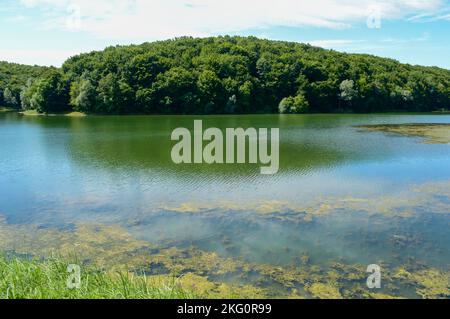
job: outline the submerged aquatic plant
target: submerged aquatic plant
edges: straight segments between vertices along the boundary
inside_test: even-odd
[[[1,298],[157,298],[177,298],[183,293],[203,298],[263,298],[267,297],[306,298],[428,298],[449,298],[449,270],[433,268],[415,260],[403,265],[382,264],[383,272],[382,290],[369,290],[366,285],[367,274],[365,265],[347,264],[343,260],[326,263],[316,261],[306,252],[293,256],[292,264],[283,266],[250,262],[239,258],[225,258],[214,252],[205,251],[192,247],[188,248],[166,247],[135,238],[119,225],[106,225],[86,223],[79,224],[72,230],[60,230],[29,225],[10,225],[0,220],[0,251],[7,251],[44,259],[33,260],[1,259]],[[85,290],[75,292],[64,289],[67,261],[74,260],[74,255],[85,268]],[[58,260],[50,258],[58,255]]]
[[[432,124],[422,124],[401,124],[369,125],[359,126],[360,128],[365,129],[369,131],[376,131],[388,133],[392,133],[401,135],[408,136],[420,137],[424,139],[424,143],[429,144],[450,144],[450,124],[446,123]]]

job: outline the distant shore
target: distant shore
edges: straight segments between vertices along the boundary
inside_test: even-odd
[[[84,117],[94,115],[102,115],[109,116],[107,115],[118,116],[137,116],[160,115],[185,115],[183,114],[103,114],[99,113],[91,114],[76,111],[60,113],[41,113],[35,110],[24,110],[16,109],[5,107],[0,107],[0,113],[15,112],[21,115],[28,116],[54,116],[77,117]],[[436,110],[438,111],[426,112],[383,112],[361,113],[356,113],[352,112],[346,113],[304,113],[303,115],[325,114],[332,115],[347,114],[352,114],[356,115],[361,114],[419,114],[450,114],[450,110]],[[226,114],[197,114],[199,116],[218,115],[266,115],[277,114],[275,113],[258,113]],[[185,114],[191,116],[195,116],[195,114]]]
[[[16,110],[9,108],[4,107],[0,107],[0,113],[8,112],[12,112],[16,111]]]
[[[80,112],[59,113],[53,114],[40,113],[35,110],[25,110],[27,111],[23,111],[17,112],[20,114],[26,116],[57,116],[76,117],[83,117],[87,116],[87,114]]]

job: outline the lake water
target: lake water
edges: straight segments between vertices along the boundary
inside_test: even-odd
[[[0,212],[4,225],[17,228],[17,234],[23,225],[34,225],[35,229],[72,232],[80,222],[120,226],[134,238],[159,247],[185,249],[192,247],[201,251],[214,252],[221,258],[235,258],[250,263],[288,267],[297,256],[307,256],[310,264],[323,266],[336,261],[349,265],[381,263],[395,267],[412,263],[446,272],[450,271],[450,144],[424,144],[422,138],[368,131],[355,127],[359,125],[418,123],[450,123],[450,115],[311,115],[185,116],[96,116],[80,118],[61,117],[29,117],[11,113],[0,114]],[[178,127],[192,128],[194,119],[202,119],[204,127],[232,128],[237,127],[280,128],[280,172],[275,175],[260,175],[259,165],[174,165],[169,154],[174,143],[170,139],[171,131]],[[13,250],[14,242],[20,247],[20,235],[3,249]]]

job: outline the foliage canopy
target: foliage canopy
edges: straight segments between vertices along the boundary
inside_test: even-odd
[[[367,55],[341,53],[298,43],[264,40],[253,37],[231,37],[227,36],[201,39],[187,37],[138,45],[110,47],[102,51],[78,55],[67,60],[60,69],[31,67],[0,63],[0,105],[35,109],[41,112],[53,112],[71,110],[93,113],[118,114],[186,114],[253,113],[360,112],[413,111],[429,111],[448,108],[450,103],[450,71],[434,67],[411,66],[394,60]]]

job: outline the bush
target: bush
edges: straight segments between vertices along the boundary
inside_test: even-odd
[[[280,102],[279,107],[279,113],[284,114],[296,114],[307,113],[309,110],[309,104],[305,97],[302,95],[298,95],[294,97],[289,97],[285,98]]]

